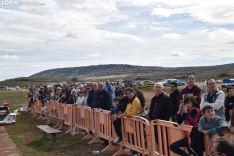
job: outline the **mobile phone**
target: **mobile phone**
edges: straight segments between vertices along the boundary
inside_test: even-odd
[[[180,100],[180,104],[183,105],[184,105],[184,100]]]

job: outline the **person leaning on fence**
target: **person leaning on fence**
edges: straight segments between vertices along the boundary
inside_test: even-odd
[[[41,111],[42,116],[47,116],[48,114],[48,106],[43,106],[41,109],[42,113]],[[50,92],[48,91],[46,92],[46,96],[43,100],[43,103],[48,102],[51,100]]]
[[[234,141],[232,140],[223,139],[215,141],[215,143],[213,145],[212,150],[211,152],[212,156],[233,156],[234,154]]]
[[[163,87],[162,83],[155,83],[154,87],[155,95],[151,100],[149,116],[149,120],[153,120],[157,119],[169,121],[170,118],[172,114],[172,106],[170,97],[163,92]],[[157,126],[154,127],[155,139],[155,140],[158,145],[158,139]],[[162,145],[164,146],[163,143]]]
[[[34,87],[33,90],[32,94],[32,98],[30,99],[30,103],[29,107],[33,109],[34,110],[33,106],[36,99],[38,98],[39,94],[36,87]]]
[[[229,121],[230,119],[229,110],[232,110],[234,102],[234,87],[233,86],[229,86],[226,91],[227,91],[228,94],[225,98],[225,103],[224,101],[225,109],[225,113],[226,121]]]
[[[163,85],[160,83],[155,83],[154,87],[155,95],[151,100],[149,116],[149,120],[153,120],[157,119],[169,121],[170,117],[172,113],[172,105],[170,97],[163,92]]]
[[[197,105],[196,99],[192,96],[186,96],[184,100],[184,105],[182,102],[179,107],[179,111],[177,113],[178,124],[181,124],[183,121],[185,125],[198,126],[198,122],[200,115],[200,111],[197,107],[196,109]],[[185,138],[182,139],[175,142],[170,145],[170,150],[175,153],[182,156],[189,156],[189,154],[179,148],[182,147],[187,147],[188,149],[188,135],[189,134],[185,133]]]
[[[117,97],[113,99],[114,103],[114,107],[111,109],[110,114],[110,120],[113,121],[114,121],[115,117],[114,118],[114,114],[118,113],[119,97],[118,99]]]
[[[216,128],[220,127],[227,126],[227,125],[224,119],[219,116],[217,116],[215,115],[215,111],[213,107],[211,105],[207,105],[203,107],[201,111],[203,116],[200,118],[198,126],[198,131],[199,131],[205,134],[208,134],[211,139],[212,135],[217,133]]]
[[[138,115],[140,113],[140,109],[141,107],[139,99],[134,95],[133,89],[129,88],[126,89],[127,92],[127,96],[129,100],[128,103],[126,110],[121,114],[117,116],[119,117],[117,119],[113,121],[113,126],[114,124],[115,131],[117,135],[113,142],[116,143],[120,143],[122,140],[121,123],[121,118],[126,115],[129,116],[134,115]]]
[[[209,90],[208,92],[203,94],[202,99],[200,105],[200,109],[201,111],[203,107],[207,105],[211,105],[213,107],[216,116],[220,116],[221,118],[225,119],[225,115],[224,106],[225,95],[223,91],[218,89],[216,85],[216,83],[214,79],[211,79],[207,80],[207,85]]]
[[[129,100],[127,107],[124,113],[120,114],[116,120],[114,120],[113,124],[115,129],[116,135],[117,135],[113,142],[115,143],[119,143],[121,142],[123,138],[122,139],[121,124],[121,118],[126,115],[127,116],[134,116],[139,115],[141,107],[140,101],[134,94],[134,93],[133,89],[129,88],[127,88],[126,91],[127,96]],[[138,155],[139,154],[135,151],[133,151],[131,155],[132,156]]]

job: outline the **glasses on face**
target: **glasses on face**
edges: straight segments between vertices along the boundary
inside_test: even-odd
[[[123,96],[123,94],[119,94],[118,96]]]
[[[216,83],[208,83],[210,84],[206,84],[209,85],[214,85]]]
[[[98,85],[101,86],[105,86],[103,85]]]
[[[218,152],[215,152],[211,151],[211,155],[214,156],[212,155],[218,154],[218,155],[222,153]]]
[[[85,88],[89,90],[91,88]]]

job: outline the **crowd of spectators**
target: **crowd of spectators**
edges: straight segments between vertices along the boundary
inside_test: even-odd
[[[226,120],[231,130],[234,125],[234,121],[232,121],[233,114],[234,92],[234,87],[228,87],[227,90],[228,95],[226,97],[223,91],[218,89],[214,79],[205,80],[206,85],[203,85],[205,92],[202,96],[202,91],[199,86],[196,85],[194,74],[187,74],[187,86],[180,91],[177,87],[176,83],[172,82],[170,86],[170,93],[168,94],[164,92],[164,86],[160,83],[155,83],[154,90],[155,95],[152,97],[149,108],[148,119],[153,120],[158,119],[168,121],[170,120],[179,124],[189,125],[197,128],[200,133],[211,136],[216,133],[217,133],[216,128],[227,126]],[[57,104],[63,103],[68,104],[88,106],[91,108],[99,108],[110,111],[110,119],[113,123],[117,136],[112,142],[118,144],[125,138],[122,138],[121,125],[121,118],[124,116],[139,116],[146,106],[146,101],[142,92],[138,89],[138,85],[132,82],[131,87],[123,86],[118,87],[115,83],[111,84],[109,80],[104,81],[94,82],[91,84],[85,84],[80,86],[79,90],[77,90],[77,86],[70,83],[64,86],[58,86],[50,90],[45,84],[39,91],[31,85],[29,87],[29,92],[30,100],[28,106],[32,108],[35,98],[38,98],[42,103],[42,114],[47,115],[48,113],[48,107],[43,105],[46,102],[52,100]],[[188,140],[189,134],[183,134],[186,137],[173,143],[169,146],[171,151],[182,156],[187,156],[190,154],[180,148],[181,147],[188,147]],[[155,126],[155,142],[158,143],[158,138],[157,129]],[[108,146],[108,140],[104,140],[103,146]],[[52,112],[57,116],[57,110],[53,108]],[[217,150],[222,148],[218,145],[222,142],[217,142]],[[133,156],[139,155],[133,150],[132,155]],[[196,154],[202,155],[204,151],[200,151]],[[78,129],[75,127],[73,133]],[[188,148],[188,152],[192,151]]]

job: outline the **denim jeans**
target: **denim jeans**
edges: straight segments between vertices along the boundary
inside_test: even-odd
[[[182,147],[188,147],[188,137],[186,137],[182,139],[175,142],[170,145],[170,150],[175,153],[182,156],[188,156],[190,155],[181,149],[179,148]]]
[[[177,113],[173,113],[171,116],[171,118],[173,122],[178,122],[176,121],[177,119]]]

